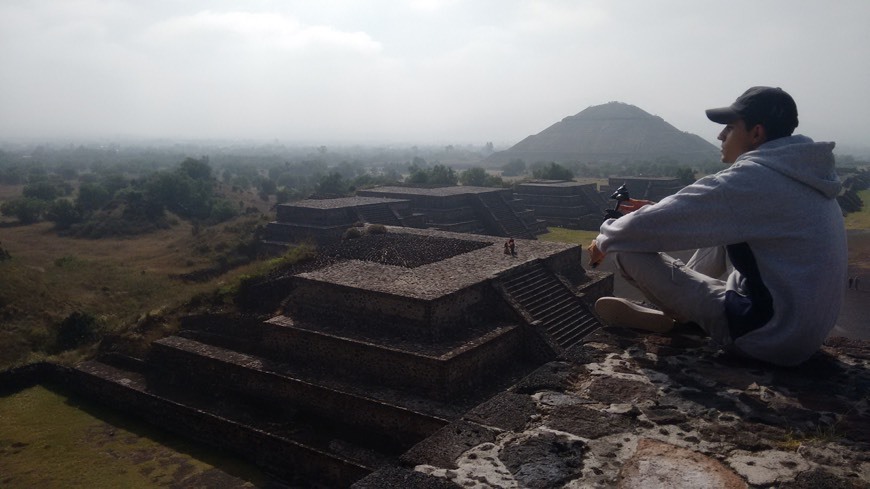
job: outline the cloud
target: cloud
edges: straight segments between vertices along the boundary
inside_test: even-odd
[[[243,43],[253,48],[269,48],[290,51],[302,51],[314,48],[326,48],[349,51],[361,54],[376,54],[382,50],[382,45],[363,31],[344,31],[328,25],[304,25],[296,19],[285,14],[274,12],[246,12],[240,11],[218,12],[206,10],[192,15],[173,17],[151,26],[145,33],[145,39],[155,43],[162,43],[169,45],[179,42],[189,42],[204,41],[218,45]]]
[[[712,141],[716,130],[703,115],[704,107],[729,103],[749,85],[779,84],[795,96],[801,109],[801,127],[811,137],[865,141],[862,122],[870,107],[865,88],[870,82],[870,65],[862,62],[870,42],[870,31],[862,22],[870,11],[867,0],[842,0],[834,3],[734,0],[733,8],[721,10],[705,3],[680,0],[641,1],[551,0],[411,0],[406,1],[294,0],[245,2],[190,0],[2,0],[0,8],[0,135],[81,133],[181,137],[278,137],[320,139],[382,139],[514,142],[586,107],[616,100],[632,104]]]

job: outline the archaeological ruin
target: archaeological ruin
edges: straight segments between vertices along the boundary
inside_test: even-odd
[[[541,182],[511,193],[504,189],[374,189],[370,195],[281,205],[267,244],[281,248],[301,241],[318,243],[317,261],[249,284],[243,296],[270,316],[209,314],[186,317],[179,333],[155,341],[144,359],[110,353],[70,368],[43,362],[0,374],[0,391],[13,392],[35,384],[56,384],[171,432],[252,461],[280,482],[295,487],[352,487],[356,489],[494,487],[700,487],[767,488],[865,487],[870,481],[870,343],[834,337],[802,367],[782,368],[733,356],[716,348],[698,328],[684,324],[664,336],[601,326],[590,307],[598,297],[613,294],[613,275],[582,268],[581,246],[519,238],[521,229],[534,239],[544,207],[600,205],[585,186]],[[507,236],[515,239],[513,254],[506,245]]]
[[[144,360],[109,355],[68,369],[50,369],[55,380],[126,413],[135,414],[159,426],[210,445],[231,450],[287,480],[342,488],[386,465],[394,464],[403,452],[548,361],[558,357],[600,326],[588,307],[595,299],[612,291],[612,275],[585,273],[580,263],[580,246],[516,239],[515,254],[504,254],[503,240],[488,236],[384,225],[323,250],[330,255],[323,266],[257,285],[263,289],[281,288],[281,313],[265,321],[216,316],[189,317],[179,334],[155,341]],[[397,204],[388,198],[382,205]]]

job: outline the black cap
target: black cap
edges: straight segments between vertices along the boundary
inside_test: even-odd
[[[763,125],[768,132],[785,135],[790,135],[798,125],[798,116],[795,102],[789,94],[780,88],[759,86],[750,88],[728,107],[710,109],[706,110],[706,115],[711,121],[721,124],[728,124],[740,119],[745,119]]]

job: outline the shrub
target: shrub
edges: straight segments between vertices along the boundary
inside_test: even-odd
[[[75,265],[79,261],[76,257],[71,255],[67,255],[60,258],[54,259],[54,265],[61,268],[68,267]]]
[[[356,239],[361,237],[362,233],[359,228],[352,227],[346,230],[342,236],[342,240]]]
[[[387,233],[387,229],[385,225],[381,224],[373,224],[369,226],[368,225],[367,232],[369,234],[385,234]]]
[[[5,215],[15,217],[23,224],[31,224],[36,222],[41,218],[47,207],[47,203],[42,200],[30,198],[19,198],[2,203],[4,204],[0,205],[0,212]]]
[[[98,323],[96,318],[90,314],[76,311],[71,314],[61,322],[57,332],[55,345],[58,352],[76,348],[94,340],[97,338]]]

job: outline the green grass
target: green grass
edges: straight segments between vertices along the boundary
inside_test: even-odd
[[[860,212],[849,213],[845,218],[846,230],[866,230],[870,229],[870,190],[863,190],[858,192],[858,194],[864,204]]]
[[[98,319],[101,334],[122,336],[130,340],[131,353],[139,353],[153,340],[172,332],[178,319],[170,316],[193,298],[235,284],[243,275],[255,275],[270,265],[264,260],[249,263],[205,282],[187,282],[173,276],[213,266],[220,251],[198,252],[202,245],[229,250],[241,239],[249,239],[251,234],[242,218],[236,223],[207,228],[194,236],[189,224],[180,224],[170,229],[138,236],[134,239],[110,238],[96,240],[76,239],[58,236],[48,223],[4,228],[2,246],[12,257],[0,262],[0,370],[45,359],[66,364],[74,363],[95,354],[95,344],[58,355],[49,355],[58,325],[73,312],[87,313]]]
[[[539,240],[555,242],[572,243],[582,244],[584,248],[598,235],[598,231],[574,230],[557,227],[548,227],[548,233],[537,236]]]
[[[191,487],[226,487],[237,488],[263,486],[267,481],[266,476],[252,465],[240,462],[224,455],[172,437],[143,423],[133,422],[92,403],[82,402],[61,392],[37,386],[0,399],[0,487],[9,488],[42,487],[86,488]]]

